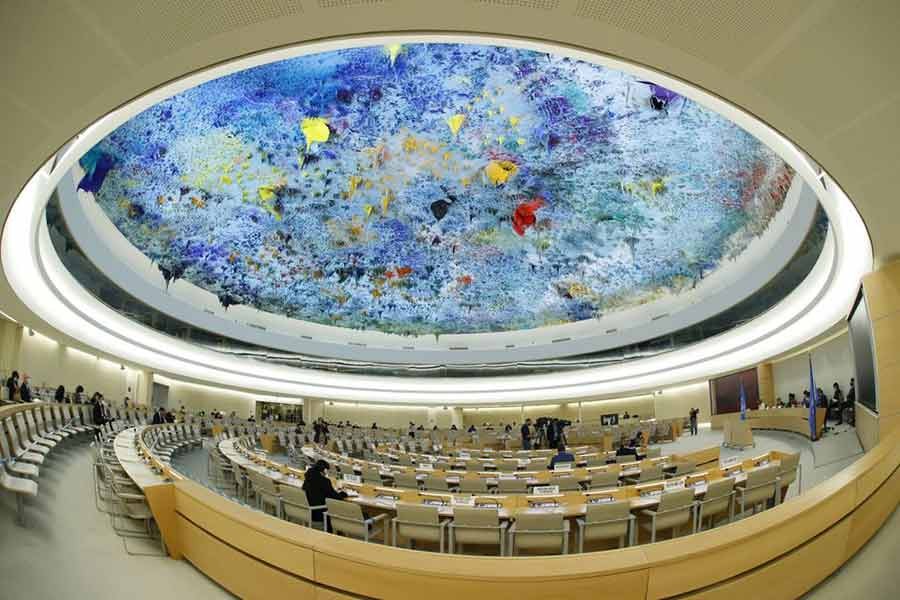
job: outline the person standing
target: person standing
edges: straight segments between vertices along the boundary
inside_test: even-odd
[[[8,392],[8,402],[17,402],[19,399],[19,375],[17,371],[13,371],[10,377],[6,380],[6,385]]]
[[[691,408],[689,413],[690,429],[692,436],[697,435],[698,431],[698,420],[699,408]]]
[[[837,420],[837,425],[843,425],[844,396],[842,391],[838,382],[833,382],[833,394],[831,410],[832,412],[832,416],[836,416]]]
[[[522,447],[523,450],[531,450],[531,419],[528,417],[521,427]]]
[[[32,397],[29,382],[30,378],[26,373],[23,378],[23,382],[19,389],[20,402],[27,403],[32,401]]]

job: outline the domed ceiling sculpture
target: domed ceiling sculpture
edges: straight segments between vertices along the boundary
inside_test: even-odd
[[[588,319],[687,290],[742,252],[781,209],[794,172],[772,151],[728,120],[660,86],[599,65],[524,49],[468,44],[400,44],[331,51],[263,65],[205,83],[150,108],[118,128],[83,157],[80,189],[93,193],[106,214],[130,242],[157,264],[167,281],[182,278],[217,295],[225,306],[241,304],[315,323],[401,334],[473,333],[527,329]]]

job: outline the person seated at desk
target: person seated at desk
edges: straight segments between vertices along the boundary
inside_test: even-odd
[[[633,455],[636,461],[638,454],[636,446],[636,439],[630,439],[627,446],[623,446],[619,447],[616,451],[616,456],[622,456]]]
[[[335,490],[330,479],[325,474],[329,467],[328,463],[325,460],[319,459],[311,466],[306,471],[302,488],[305,492],[310,506],[324,506],[328,498],[343,500],[347,498],[346,492]],[[318,509],[311,511],[312,521],[322,523],[325,509]]]
[[[574,455],[568,452],[564,443],[560,443],[557,447],[558,453],[552,458],[548,467],[550,470],[554,470],[556,463],[563,463],[561,464],[572,463],[574,466],[575,460]]]

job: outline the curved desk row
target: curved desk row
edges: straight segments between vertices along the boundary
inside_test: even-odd
[[[365,597],[404,598],[427,595],[434,600],[468,597],[516,598],[597,597],[598,590],[620,599],[651,599],[681,595],[686,598],[754,598],[763,587],[768,598],[795,598],[826,577],[861,548],[896,507],[900,493],[900,429],[882,438],[881,443],[851,466],[812,489],[754,517],[680,539],[619,550],[565,556],[509,558],[435,554],[360,542],[289,523],[240,505],[200,485],[171,473],[174,503],[156,515],[173,558],[185,558],[228,590],[244,598],[296,597],[330,599]]]
[[[746,420],[751,429],[758,429],[781,430],[796,433],[810,438],[809,414],[809,408],[774,408],[770,409],[746,411]],[[727,421],[735,421],[740,419],[740,413],[725,413],[711,416],[711,429],[723,429]],[[824,427],[826,414],[824,409],[817,409],[816,414],[816,440],[820,437]]]

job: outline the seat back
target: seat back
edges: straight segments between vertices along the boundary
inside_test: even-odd
[[[557,552],[562,552],[564,538],[563,527],[563,513],[522,512],[516,515],[515,528],[515,547],[521,549],[545,549]]]
[[[424,489],[432,491],[449,491],[449,487],[446,481],[443,477],[432,475],[428,475],[424,482]]]
[[[20,435],[23,441],[34,443],[34,437],[35,437],[33,433],[26,425],[23,414],[22,412],[19,412],[14,415],[15,423],[18,429]]]
[[[659,465],[655,465],[650,467],[642,468],[637,481],[644,482],[649,482],[658,480],[664,478],[663,468]]]
[[[780,463],[778,472],[780,479],[779,485],[783,488],[787,488],[789,486],[796,480],[800,457],[800,453],[794,453],[783,456]]]
[[[39,407],[35,407],[33,411],[31,411],[31,418],[34,421],[37,432],[42,436],[46,436],[52,433],[52,430],[46,426],[43,417],[42,412]]]
[[[486,494],[488,491],[487,480],[480,478],[461,478],[458,486],[460,492],[469,493],[479,493]]]
[[[635,462],[637,458],[633,455],[628,455],[618,455],[614,458],[616,458],[616,463],[619,464],[631,462]]]
[[[326,502],[328,518],[334,532],[360,538],[365,538],[368,528],[361,507],[354,503],[336,499],[328,498]]]
[[[628,532],[630,512],[630,503],[626,501],[616,501],[586,505],[584,540],[613,539],[626,536]]]
[[[527,493],[527,482],[525,479],[498,479],[498,491],[501,493]]]
[[[657,513],[656,524],[656,530],[679,527],[689,522],[692,516],[694,501],[694,488],[683,489],[665,492],[661,495],[659,505],[655,512]]]
[[[616,472],[596,472],[591,475],[590,489],[599,489],[613,487],[617,487],[619,482],[618,473]]]
[[[383,485],[383,481],[378,469],[370,467],[366,467],[362,469],[362,480],[367,483],[373,483],[377,485]],[[352,470],[349,471],[352,473]]]
[[[734,486],[734,479],[730,478],[723,478],[709,483],[705,494],[701,504],[701,515],[704,517],[717,515],[729,510],[732,500],[732,493]]]
[[[747,474],[747,478],[742,487],[746,490],[743,495],[744,506],[753,506],[764,502],[774,497],[776,485],[775,485],[779,467],[776,465],[767,465],[767,466],[752,470]]]
[[[582,488],[577,478],[573,477],[559,477],[550,479],[550,485],[554,485],[559,486],[560,492],[567,491],[581,491]]]
[[[502,532],[500,526],[499,511],[494,508],[477,508],[455,507],[453,511],[453,534],[456,542],[465,544],[488,545],[500,545]]]
[[[312,517],[311,511],[305,491],[292,485],[279,486],[283,503],[282,508],[285,515],[291,520],[299,521],[308,525],[311,523]]]
[[[696,469],[696,462],[692,461],[680,461],[675,464],[675,470],[673,474],[676,476],[688,474],[693,473]]]
[[[661,447],[652,447],[647,449],[646,458],[657,458],[661,457]]]
[[[394,472],[394,487],[409,489],[418,489],[418,482],[415,473],[407,472]]]
[[[441,536],[438,508],[433,506],[406,504],[397,504],[397,534],[401,537],[411,539],[434,541],[439,541]]]

